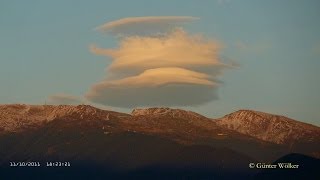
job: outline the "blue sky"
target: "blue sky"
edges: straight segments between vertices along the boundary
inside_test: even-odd
[[[59,93],[71,94],[75,96],[82,96],[87,92],[91,85],[101,80],[105,75],[105,69],[109,62],[102,57],[93,55],[88,48],[90,44],[98,44],[104,47],[116,47],[117,43],[115,37],[94,32],[94,28],[107,22],[127,17],[144,16],[192,16],[200,19],[185,26],[186,30],[193,33],[199,33],[223,43],[224,48],[220,55],[227,59],[231,59],[239,64],[238,68],[228,70],[219,78],[224,83],[218,88],[219,99],[204,105],[193,107],[183,107],[213,117],[218,117],[239,109],[250,109],[284,115],[302,121],[320,125],[320,117],[318,112],[320,108],[320,84],[318,78],[320,74],[320,22],[320,2],[316,0],[312,1],[288,0],[279,1],[273,0],[266,1],[208,0],[197,1],[193,0],[167,0],[157,1],[147,0],[125,1],[61,1],[25,1],[1,0],[0,6],[0,103],[24,103],[41,104],[51,95]],[[127,109],[112,108],[116,110],[130,111]]]

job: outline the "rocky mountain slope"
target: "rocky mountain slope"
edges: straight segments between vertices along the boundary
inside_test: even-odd
[[[159,117],[160,116],[170,116],[174,118],[180,118],[192,120],[206,119],[206,117],[191,111],[187,111],[179,109],[173,109],[165,107],[161,107],[163,108],[156,108],[138,109],[134,109],[131,114],[131,115],[135,116],[139,116],[150,115]]]
[[[222,145],[216,146],[198,142],[205,137],[212,142],[224,142],[226,139],[215,139],[217,132],[210,130],[221,130],[214,122],[207,118],[191,113],[187,114],[182,110],[176,110],[166,109],[168,113],[156,114],[163,109],[142,110],[146,112],[156,111],[153,113],[143,114],[141,109],[140,114],[136,114],[137,110],[131,115],[101,110],[88,106],[40,106],[18,105],[1,106],[1,121],[6,122],[1,124],[3,131],[0,135],[0,175],[6,179],[37,178],[53,179],[60,178],[81,179],[85,177],[89,179],[113,178],[138,179],[153,179],[157,177],[163,179],[174,178],[197,178],[201,177],[208,178],[230,178],[235,175],[245,178],[250,177],[252,172],[247,169],[247,164],[254,160],[250,156]],[[38,161],[44,164],[49,161],[71,162],[72,166],[67,168],[28,168],[24,167],[18,168],[8,167],[9,162],[15,162]],[[240,143],[244,141],[253,143],[252,147],[257,147],[261,144],[248,136],[235,139],[231,138],[225,142],[232,144],[231,140]],[[20,119],[24,119],[24,124],[16,124]],[[171,112],[178,112],[179,116]],[[235,174],[230,174],[231,170]]]
[[[179,109],[161,108],[149,108],[145,109],[134,109],[131,114],[132,116],[131,118],[125,119],[122,122],[126,124],[127,127],[139,132],[143,132],[149,134],[156,134],[164,136],[170,136],[174,139],[186,142],[189,140],[193,140],[201,138],[206,138],[213,137],[221,139],[231,137],[229,136],[234,136],[235,132],[218,126],[210,119],[194,112]],[[240,135],[237,132],[236,135]],[[245,137],[249,139],[251,137]]]
[[[255,138],[270,142],[287,146],[291,149],[305,151],[311,150],[313,156],[320,157],[320,128],[316,126],[310,124],[304,123],[282,116],[265,113],[256,111],[248,110],[239,110],[239,111],[229,114],[221,118],[216,120],[216,122],[219,126],[224,127]]]
[[[218,126],[212,120],[194,112],[177,109],[163,108],[134,109],[131,114],[120,113],[111,111],[103,110],[87,105],[79,105],[75,106],[69,105],[60,105],[56,106],[50,105],[34,105],[15,104],[11,105],[0,105],[0,129],[2,133],[21,132],[31,129],[36,129],[49,122],[56,120],[78,120],[79,122],[96,120],[103,121],[109,121],[109,125],[100,127],[107,133],[122,131],[131,132],[136,132],[148,134],[168,135],[172,134],[183,139],[193,139],[199,137],[214,137],[225,138],[229,136],[239,136],[239,133]],[[244,136],[246,138],[250,139],[250,137]]]
[[[216,121],[218,125],[240,132],[240,133],[255,137],[259,139],[280,144],[292,144],[298,141],[302,140],[308,142],[314,142],[320,140],[320,128],[316,126],[310,124],[304,123],[282,116],[265,113],[256,111],[248,110],[239,110],[239,111],[229,114],[221,118]]]
[[[22,133],[44,128],[48,123],[58,121],[61,127],[55,127],[61,129],[71,122],[75,124],[80,124],[77,129],[79,133],[85,133],[88,127],[94,127],[97,131],[102,132],[105,136],[124,133],[133,133],[164,138],[186,145],[207,145],[217,147],[225,147],[245,154],[257,159],[265,158],[271,160],[288,152],[297,152],[319,157],[320,147],[320,128],[315,126],[296,121],[285,117],[255,111],[243,110],[238,111],[225,116],[217,120],[213,120],[194,112],[179,109],[161,108],[134,109],[131,114],[120,113],[111,111],[103,110],[87,105],[80,105],[76,106],[66,105],[52,106],[54,105],[32,105],[15,104],[11,105],[0,105],[0,134],[17,133]]]
[[[263,162],[272,162],[280,157],[290,153],[300,153],[317,157],[320,151],[319,143],[319,127],[314,126],[283,117],[260,112],[243,110],[231,114],[217,120],[213,120],[196,113],[179,109],[159,108],[134,109],[131,114],[122,113],[98,109],[88,105],[80,105],[76,106],[66,105],[53,106],[49,105],[32,105],[15,104],[11,105],[0,105],[0,166],[7,164],[11,161],[72,161],[79,165],[75,167],[77,173],[79,167],[87,169],[89,165],[95,169],[100,169],[104,175],[117,172],[121,174],[153,172],[164,175],[174,169],[182,173],[184,178],[188,178],[193,169],[196,177],[207,173],[208,177],[228,177],[232,172],[247,179],[254,170],[247,170],[247,164],[254,161]],[[11,172],[12,168],[4,171]]]
[[[99,119],[108,120],[112,118],[130,116],[126,114],[110,111],[103,110],[87,105],[69,106],[71,105],[60,105],[56,106],[52,105],[36,105],[14,104],[8,105],[0,105],[0,133],[11,132],[17,132],[22,131],[25,129],[36,128],[40,126],[45,123],[49,122],[56,119],[63,119],[72,118],[89,120],[94,119]]]

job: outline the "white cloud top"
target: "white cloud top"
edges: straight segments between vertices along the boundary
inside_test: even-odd
[[[218,54],[222,46],[217,42],[205,40],[204,38],[199,35],[190,35],[180,29],[176,29],[162,37],[138,37],[140,36],[127,37],[121,40],[119,49],[102,49],[95,46],[91,46],[91,51],[95,54],[109,56],[113,59],[112,64],[107,68],[111,71],[131,71],[138,70],[143,71],[150,68],[167,67],[180,67],[185,68],[207,66],[223,65],[219,60]]]

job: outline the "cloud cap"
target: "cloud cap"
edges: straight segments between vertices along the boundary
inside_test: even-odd
[[[117,80],[105,80],[92,86],[90,90],[86,95],[86,98],[94,102],[119,107],[128,107],[156,105],[181,105],[183,106],[192,104],[195,105],[201,104],[215,98],[216,96],[213,89],[217,84],[208,79],[211,77],[202,73],[196,72],[181,68],[172,68],[164,68],[150,69],[137,76],[133,76]]]
[[[120,45],[116,48],[100,48],[94,45],[90,46],[90,50],[93,54],[105,56],[111,61],[107,67],[107,77],[91,86],[85,97],[88,101],[109,106],[129,108],[148,106],[195,106],[207,103],[218,98],[217,89],[220,84],[218,77],[222,74],[223,70],[232,66],[222,62],[219,55],[223,46],[217,41],[207,38],[200,34],[191,34],[186,32],[180,25],[193,20],[197,18],[189,16],[162,16],[158,17],[137,17],[121,19],[116,21],[110,22],[98,27],[100,31],[122,36],[118,40]]]

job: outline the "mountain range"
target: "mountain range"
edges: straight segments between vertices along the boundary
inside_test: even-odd
[[[130,114],[99,109],[88,105],[34,105],[12,104],[10,105],[0,105],[0,170],[5,176],[22,175],[33,178],[35,174],[30,172],[36,171],[39,178],[49,174],[54,174],[50,178],[60,177],[62,172],[73,178],[88,178],[99,179],[104,177],[148,179],[158,177],[162,179],[175,178],[200,179],[205,178],[231,179],[235,177],[242,177],[247,179],[266,176],[266,172],[248,168],[249,162],[259,162],[270,163],[275,162],[282,157],[286,157],[291,154],[299,154],[315,160],[305,162],[319,162],[320,154],[320,127],[298,121],[282,116],[250,110],[240,110],[217,119],[208,118],[197,113],[180,109],[158,108],[134,109]],[[41,162],[56,161],[70,161],[73,167],[52,169],[44,167],[31,169],[24,167],[16,168],[8,167],[9,162],[16,161],[37,161]],[[312,170],[311,178],[315,176]],[[16,171],[23,172],[17,175]]]

